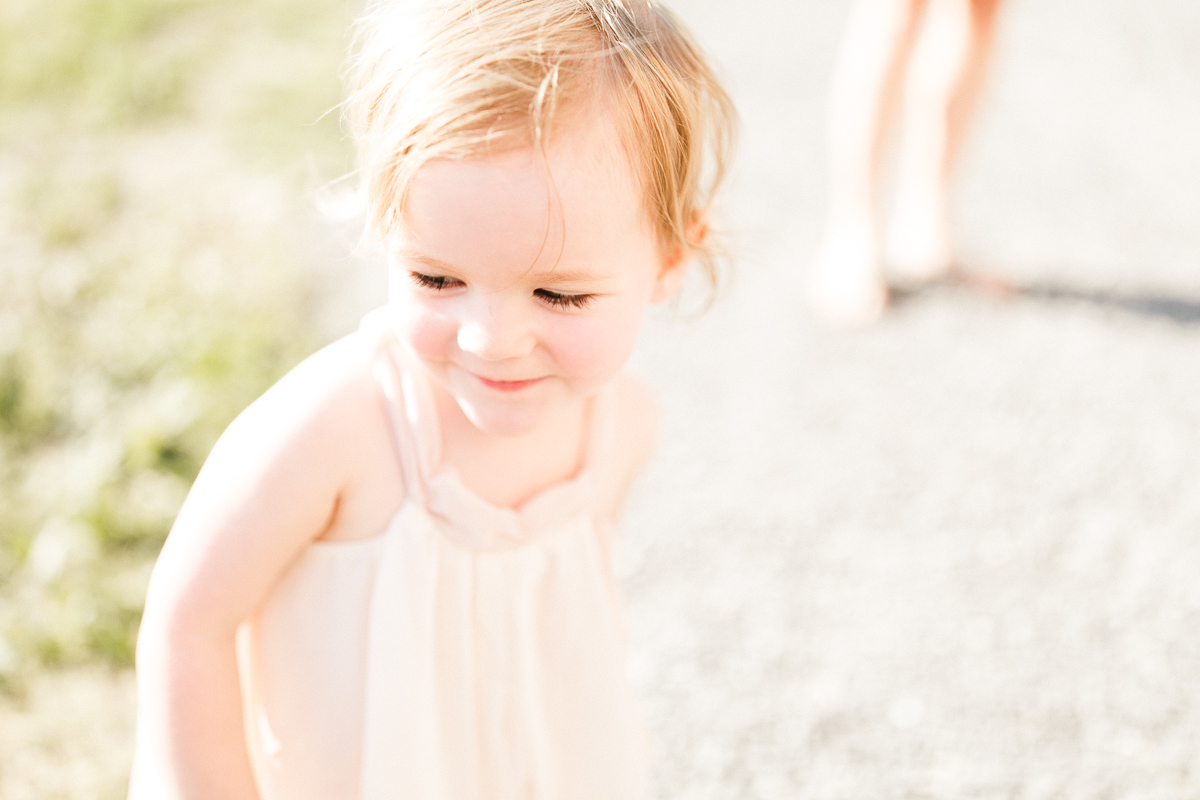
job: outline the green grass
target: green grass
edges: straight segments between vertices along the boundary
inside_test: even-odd
[[[187,111],[188,80],[201,54],[188,49],[155,46],[172,25],[181,24],[205,5],[197,0],[75,0],[71,2],[13,3],[0,25],[0,107],[18,110],[33,103],[83,111],[95,123],[133,126]]]
[[[306,193],[345,172],[351,156],[335,110],[349,12],[335,3],[275,0],[17,0],[0,7],[0,208],[0,285],[0,508],[0,691],[17,691],[32,670],[59,665],[131,663],[148,571],[186,492],[213,443],[235,414],[321,341],[314,327],[312,216]]]

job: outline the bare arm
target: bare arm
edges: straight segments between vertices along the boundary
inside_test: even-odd
[[[154,798],[258,798],[245,741],[235,639],[237,627],[260,606],[276,580],[306,545],[323,533],[336,518],[341,497],[355,474],[352,443],[362,428],[381,415],[360,344],[347,338],[307,360],[247,409],[226,431],[211,453],[182,508],[156,566],[152,578],[138,643],[139,717],[138,776],[153,784],[137,788]]]

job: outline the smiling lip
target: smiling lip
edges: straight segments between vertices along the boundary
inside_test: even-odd
[[[504,392],[515,392],[539,383],[543,378],[512,381],[501,381],[491,380],[480,376],[476,376],[480,382],[489,388]]]

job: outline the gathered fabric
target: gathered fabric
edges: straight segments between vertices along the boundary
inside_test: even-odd
[[[616,409],[611,390],[592,399],[585,465],[574,478],[546,489],[517,509],[496,508],[463,486],[453,468],[440,462],[441,435],[431,389],[418,369],[409,367],[396,337],[385,324],[377,329],[376,376],[387,401],[407,499],[382,534],[360,541],[313,543],[286,573],[260,611],[238,633],[250,754],[263,800],[638,800],[647,796],[647,739],[625,678],[625,647],[620,602],[612,567],[612,531],[597,511],[596,481],[608,465]]]

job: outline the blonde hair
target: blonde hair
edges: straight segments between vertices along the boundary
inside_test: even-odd
[[[600,91],[617,118],[622,142],[645,195],[646,209],[666,253],[681,245],[691,251],[715,286],[717,272],[705,215],[729,161],[737,121],[732,104],[703,55],[675,17],[655,0],[381,0],[359,21],[356,55],[351,63],[348,116],[358,142],[369,229],[387,239],[397,231],[412,180],[429,160],[469,158],[531,145],[546,148],[556,113],[584,104]]]

